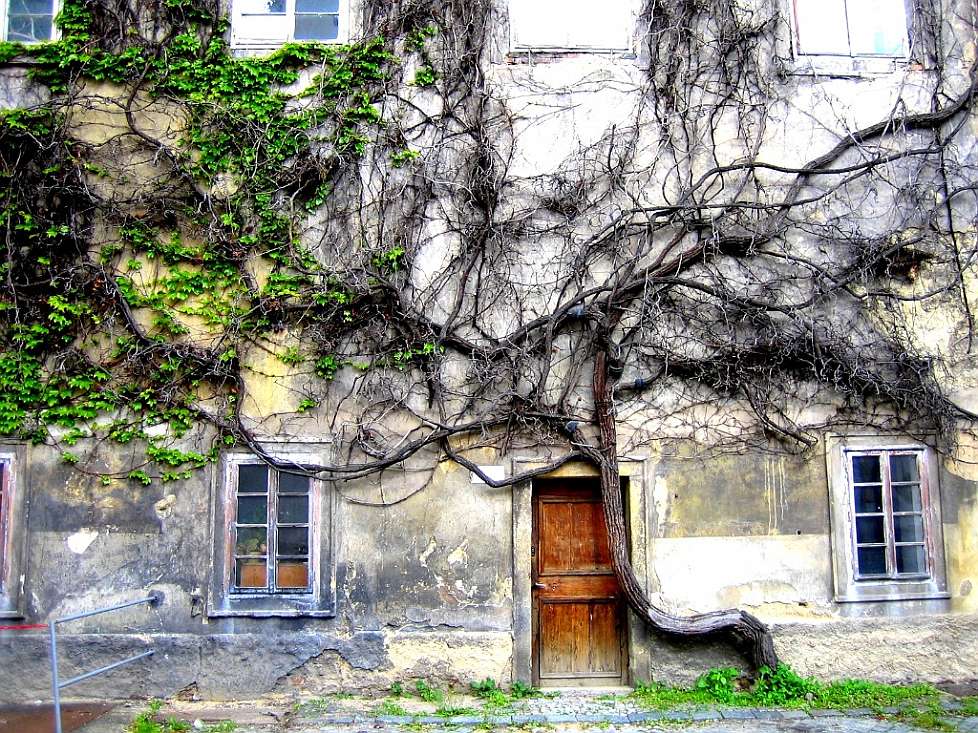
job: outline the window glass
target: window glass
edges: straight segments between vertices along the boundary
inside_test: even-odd
[[[848,0],[847,7],[849,36],[852,55],[871,55],[900,56],[906,54],[907,29],[904,0]]]
[[[237,8],[241,14],[282,14],[286,12],[286,0],[235,0]]]
[[[292,40],[299,41],[332,41],[340,39],[340,0],[233,0],[232,35],[235,44],[241,46],[266,46],[280,45]]]
[[[339,13],[339,0],[296,0],[296,13]]]
[[[307,476],[272,469],[262,464],[238,464],[237,468],[237,490],[235,496],[234,555],[235,559],[233,585],[238,592],[264,591],[269,593],[308,588],[311,547],[309,516],[311,478]]]
[[[7,9],[7,20],[6,37],[7,41],[23,42],[27,43],[50,40],[53,36],[53,23],[55,12],[54,0],[10,0]]]
[[[339,37],[339,18],[335,15],[307,14],[297,14],[295,20],[295,30],[294,39],[299,40],[333,40]]]
[[[795,0],[796,30],[800,52],[804,54],[849,54],[849,46],[846,28],[847,24],[845,0]]]
[[[904,0],[793,0],[795,15],[795,29],[798,53],[805,55],[839,55],[900,57],[906,55],[908,49],[907,18]]]
[[[510,23],[514,46],[525,48],[584,49],[626,49],[630,47],[633,28],[632,3],[627,0],[607,0],[597,12],[594,3],[586,0],[510,0]]]
[[[894,577],[927,574],[927,563],[920,454],[903,451],[879,451],[874,453],[852,454],[849,462],[854,518],[854,535],[857,571],[860,577],[875,576]]]

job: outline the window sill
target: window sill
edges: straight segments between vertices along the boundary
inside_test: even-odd
[[[313,595],[301,596],[268,595],[263,597],[255,596],[236,596],[232,595],[209,607],[207,613],[207,617],[314,617],[327,618],[335,616],[335,608]]]
[[[600,48],[578,47],[548,47],[544,48],[524,47],[516,47],[510,49],[505,58],[505,64],[521,64],[544,63],[572,59],[583,56],[588,57],[605,56],[623,59],[637,59],[637,54],[631,48]]]
[[[335,611],[329,610],[280,610],[218,609],[220,610],[209,610],[207,614],[208,618],[229,618],[233,617],[258,618],[335,618]]]
[[[899,593],[891,594],[867,594],[854,597],[835,597],[834,602],[839,603],[887,602],[915,601],[924,600],[945,600],[951,597],[950,593],[946,592],[934,592],[936,593],[924,592],[926,593],[914,594]]]
[[[799,56],[794,59],[793,65],[789,69],[789,74],[797,76],[822,76],[836,78],[862,78],[882,76],[900,72],[923,70],[923,66],[904,57],[814,56]]]
[[[945,584],[934,578],[912,580],[856,581],[836,594],[834,600],[839,603],[848,603],[894,601],[937,600],[950,598],[950,593],[946,588]]]
[[[353,41],[346,39],[334,39],[332,40],[302,40],[304,41],[293,40],[277,43],[272,42],[260,44],[238,43],[231,43],[230,48],[232,55],[239,57],[243,57],[267,55],[280,50],[286,45],[301,44],[315,44],[331,46],[338,46],[347,45]]]

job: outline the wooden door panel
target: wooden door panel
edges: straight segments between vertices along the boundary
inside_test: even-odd
[[[606,527],[601,503],[592,501],[575,501],[555,499],[542,499],[539,505],[539,574],[578,574],[611,569]]]
[[[617,684],[625,681],[624,644],[620,588],[612,570],[603,510],[596,481],[582,482],[542,482],[535,487],[534,516],[534,575],[535,669],[537,680],[547,684]]]
[[[540,679],[612,677],[619,678],[621,674],[621,642],[618,623],[619,611],[616,601],[594,602],[550,602],[542,601],[540,607]]]
[[[591,668],[595,674],[620,676],[622,656],[620,628],[619,627],[620,611],[619,604],[615,602],[595,602],[590,605],[591,616],[589,626],[590,640]]]

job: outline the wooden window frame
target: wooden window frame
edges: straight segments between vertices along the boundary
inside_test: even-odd
[[[240,18],[244,15],[265,15],[263,14],[247,14],[240,12],[240,5],[236,6],[235,0],[230,0],[231,32],[231,47],[235,49],[248,50],[272,50],[285,44],[298,42],[305,43],[343,44],[348,42],[350,38],[350,21],[351,15],[350,0],[339,0],[336,14],[338,22],[337,37],[333,39],[295,39],[295,16],[316,13],[300,13],[295,10],[297,0],[285,0],[286,8],[283,13],[270,15],[284,15],[289,21],[290,30],[284,38],[253,38],[242,34]],[[322,13],[327,16],[335,13]]]
[[[236,560],[235,545],[237,522],[238,471],[241,465],[260,465],[264,462],[256,455],[248,453],[228,453],[223,456],[214,489],[213,524],[213,553],[208,604],[208,616],[293,617],[331,617],[335,615],[335,576],[332,559],[334,543],[332,517],[333,494],[321,479],[312,478],[309,483],[309,506],[308,521],[309,543],[307,584],[306,588],[276,587],[274,565],[277,558],[273,540],[266,547],[266,587],[237,587],[235,583]],[[292,467],[300,470],[304,466],[323,464],[323,456],[312,446],[307,444],[303,449],[274,447],[270,454],[283,465],[279,468],[269,466],[267,518],[269,522],[267,538],[271,539],[276,522],[272,522],[278,485],[278,475]]]
[[[934,450],[924,443],[889,438],[877,435],[834,435],[827,438],[827,461],[830,495],[830,513],[833,554],[835,600],[840,603],[872,601],[924,600],[949,598],[943,540],[938,461]],[[897,454],[912,454],[916,456],[919,473],[923,530],[923,541],[926,569],[925,573],[898,573],[896,568],[891,486],[889,479],[888,457]],[[869,574],[860,572],[857,551],[855,490],[852,473],[852,457],[861,455],[880,456],[883,511],[875,514],[884,516],[884,543],[875,543],[885,547],[886,570],[885,574]]]
[[[312,581],[316,573],[315,559],[313,529],[319,526],[318,517],[318,497],[321,490],[318,479],[310,478],[307,492],[303,494],[281,491],[281,475],[286,472],[266,465],[256,458],[253,462],[237,462],[227,479],[232,485],[229,496],[235,516],[231,526],[232,532],[228,543],[231,554],[229,565],[231,576],[229,580],[229,592],[239,594],[270,594],[305,595],[312,592]],[[278,552],[278,529],[283,528],[305,528],[307,532],[307,553],[302,556],[284,556]],[[239,559],[265,559],[265,586],[239,586],[235,583],[237,564]],[[237,499],[242,496],[266,497],[266,521],[262,524],[242,523],[237,515]],[[251,554],[241,555],[236,552],[238,530],[263,527],[266,533],[266,550],[264,556]],[[283,496],[305,496],[307,500],[307,521],[303,523],[285,523],[278,519],[279,500]],[[247,465],[263,466],[267,469],[266,493],[241,493],[239,484],[240,468]],[[283,559],[303,560],[307,565],[307,578],[305,586],[280,586],[278,564]]]
[[[2,496],[0,507],[0,618],[20,618],[23,614],[22,604],[26,559],[27,517],[27,500],[24,482],[20,474],[24,461],[25,446],[2,446],[0,450],[0,462],[2,473],[0,480],[0,492]]]
[[[62,0],[52,0],[52,22],[51,37],[44,39],[40,39],[33,41],[15,41],[28,45],[32,45],[54,41],[60,39],[60,32],[56,22],[57,18],[61,11],[62,7]],[[8,41],[9,26],[8,28],[9,16],[10,0],[0,0],[0,40],[4,41]]]

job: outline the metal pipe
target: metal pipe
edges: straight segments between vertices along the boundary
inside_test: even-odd
[[[82,681],[125,665],[153,655],[155,650],[149,650],[145,652],[113,663],[95,670],[81,674],[59,683],[60,688],[64,688]]]
[[[52,669],[52,685],[55,725],[55,733],[62,733],[60,691],[60,685],[58,675],[58,663],[56,641],[56,624],[52,623],[49,627],[49,635],[50,653]]]
[[[73,614],[62,618],[55,619],[50,623],[55,624],[63,623],[126,608],[144,603],[148,603],[154,605],[159,602],[159,595],[153,594],[148,597],[123,603],[113,606],[90,611]]]
[[[91,611],[78,613],[52,620],[48,623],[49,633],[49,641],[52,676],[52,688],[55,723],[54,728],[55,733],[62,733],[61,706],[60,690],[74,684],[125,665],[153,655],[155,650],[150,650],[134,656],[60,682],[57,651],[57,625],[63,623],[123,609],[145,603],[156,607],[163,599],[163,594],[158,591],[154,591],[147,597]]]

